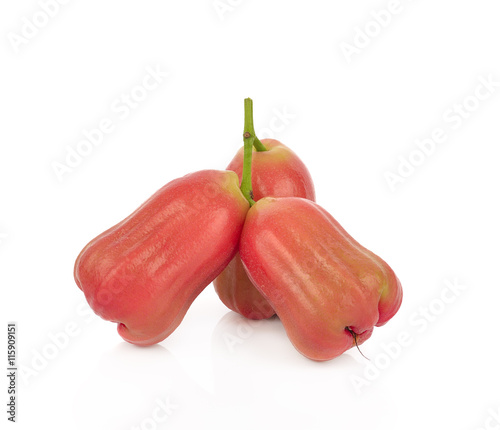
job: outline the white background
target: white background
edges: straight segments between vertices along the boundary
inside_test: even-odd
[[[192,1],[69,0],[48,16],[37,1],[21,0],[1,3],[0,132],[0,268],[2,324],[17,321],[19,362],[18,428],[89,429],[283,428],[294,429],[459,429],[500,428],[498,329],[499,325],[499,191],[500,34],[498,1],[401,0],[395,14],[379,13],[395,5],[394,1],[358,1],[222,0],[217,11],[212,0]],[[93,316],[73,278],[73,264],[78,253],[89,240],[126,216],[162,185],[193,170],[224,168],[241,144],[244,97],[253,97],[257,132],[261,138],[273,136],[292,148],[308,166],[316,185],[317,199],[358,241],[385,259],[400,277],[405,294],[400,312],[361,347],[369,362],[354,349],[325,364],[313,362],[296,353],[278,320],[250,324],[221,305],[211,285],[196,299],[179,328],[159,345],[142,349],[122,342],[113,324]],[[59,178],[54,170],[92,129],[108,118],[114,130]],[[387,181],[388,171],[397,176],[403,158],[419,164],[392,188]],[[139,87],[152,68],[167,74],[155,88],[145,92]],[[447,139],[421,153],[415,141],[429,138],[437,128]],[[142,99],[127,113],[120,97],[127,94]],[[8,378],[2,379],[2,410],[6,409]],[[466,104],[460,121],[455,112]],[[1,367],[6,374],[5,346]],[[357,51],[345,55],[348,44]],[[481,80],[490,82],[488,91]]]

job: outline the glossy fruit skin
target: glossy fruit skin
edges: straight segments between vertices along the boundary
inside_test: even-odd
[[[306,166],[294,152],[277,140],[271,139],[263,139],[262,144],[269,150],[260,152],[254,150],[252,160],[252,184],[254,200],[257,201],[266,196],[279,197],[301,197],[315,201],[315,191],[311,176]],[[238,253],[214,282],[214,287],[222,302],[230,309],[248,318],[257,320],[269,318],[275,314],[274,309],[253,285],[247,275]],[[241,148],[226,169],[237,172],[240,182],[242,177],[243,155],[243,148]]]
[[[238,252],[228,265],[214,281],[214,287],[222,302],[230,309],[247,318],[257,320],[270,318],[275,312],[273,308],[252,283],[248,276]]]
[[[269,150],[260,152],[254,150],[252,160],[252,177],[253,199],[257,201],[264,197],[302,197],[310,200],[315,201],[315,192],[313,182],[310,174],[306,166],[296,154],[289,148],[277,140],[273,139],[264,139],[260,142]],[[241,181],[242,176],[243,156],[243,148],[240,149],[226,169],[236,172]]]
[[[312,360],[323,361],[332,359],[355,345],[354,337],[348,329],[356,333],[358,346],[370,337],[374,327],[383,325],[396,314],[403,298],[401,284],[387,263],[354,240],[327,211],[315,203],[304,199],[292,198],[265,198],[256,203],[248,212],[240,241],[240,255],[251,280],[273,307],[283,324],[288,336],[298,351]]]
[[[249,204],[240,191],[238,177],[234,172],[210,170],[204,170],[173,180],[160,189],[127,218],[104,232],[87,244],[77,258],[74,270],[75,280],[94,312],[104,319],[118,323],[118,333],[128,342],[139,345],[150,345],[162,341],[177,328],[194,299],[224,268],[235,254]]]

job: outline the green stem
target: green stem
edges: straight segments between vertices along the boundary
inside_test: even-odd
[[[244,137],[244,155],[243,164],[242,179],[240,188],[242,193],[249,202],[250,206],[254,204],[252,188],[251,170],[253,150],[256,138],[253,123],[253,101],[248,97],[244,102],[245,117],[243,139]]]
[[[256,150],[256,151],[261,152],[267,151],[268,150],[256,136],[255,135],[254,142],[254,146]]]
[[[256,151],[260,152],[267,151],[267,149],[257,137],[254,129],[253,118],[253,101],[248,97],[245,101],[245,133],[249,132],[252,138],[253,135],[254,139],[253,146],[255,147]],[[248,115],[246,114],[248,109]]]

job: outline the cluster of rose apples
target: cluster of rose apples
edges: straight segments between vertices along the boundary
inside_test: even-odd
[[[332,359],[369,338],[375,326],[381,326],[394,316],[401,304],[402,296],[401,284],[387,263],[354,240],[327,211],[316,203],[313,182],[305,165],[292,150],[276,140],[256,138],[253,124],[252,99],[245,99],[244,145],[225,170],[206,170],[195,172],[169,182],[126,218],[88,243],[77,257],[74,270],[75,280],[94,312],[103,318],[118,323],[118,332],[126,341],[138,345],[152,345],[165,339],[178,327],[194,299],[213,281],[218,296],[228,308],[248,318],[265,319],[277,314],[295,348],[308,358],[320,361]]]

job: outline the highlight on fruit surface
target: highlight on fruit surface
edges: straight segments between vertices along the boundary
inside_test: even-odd
[[[253,122],[253,106],[251,100],[246,99],[245,108],[245,127],[244,134],[249,138],[253,138],[252,168],[252,199],[257,201],[264,197],[302,197],[315,201],[315,190],[311,176],[306,166],[292,150],[277,140],[273,139],[264,139],[260,141],[255,134]],[[267,301],[249,279],[238,253],[219,276],[214,281],[214,288],[222,302],[230,309],[248,318],[257,320],[269,318],[275,314],[273,307]],[[242,146],[226,169],[236,172],[241,181],[243,173],[244,148]]]
[[[248,211],[240,242],[240,253],[243,263],[252,282],[273,307],[284,326],[288,336],[298,351],[310,359],[321,361],[332,359],[354,346],[359,346],[371,336],[374,327],[383,325],[394,316],[401,304],[402,296],[401,284],[387,263],[354,240],[329,213],[317,204],[302,198],[289,197],[285,198],[263,198]]]

